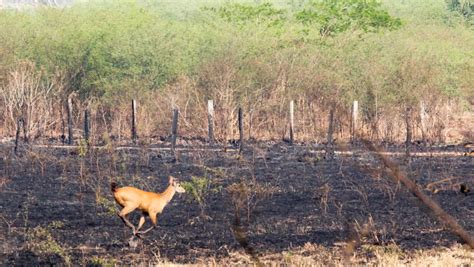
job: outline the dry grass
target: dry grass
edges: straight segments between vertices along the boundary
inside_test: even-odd
[[[353,254],[349,261],[344,260],[342,249],[345,244],[329,249],[323,246],[306,242],[304,246],[285,251],[278,253],[263,255],[259,256],[259,263],[263,266],[343,266],[352,265],[375,266],[431,266],[435,267],[448,266],[472,266],[474,259],[474,252],[468,248],[458,245],[448,248],[439,248],[426,250],[404,251],[394,244],[383,246],[363,245],[357,252]],[[196,264],[177,264],[164,260],[158,260],[156,263],[161,266],[237,266],[258,266],[252,258],[243,251],[235,251],[229,253],[229,257],[220,259],[212,258],[200,258]]]

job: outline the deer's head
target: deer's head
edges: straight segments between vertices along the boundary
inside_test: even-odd
[[[174,188],[176,192],[181,193],[182,193],[186,192],[184,188],[180,185],[179,181],[174,177],[173,176],[169,176],[169,185],[173,186],[173,188]]]

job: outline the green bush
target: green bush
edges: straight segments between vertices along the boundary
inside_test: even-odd
[[[79,96],[77,100],[82,104],[92,101],[98,113],[94,124],[108,130],[113,127],[111,135],[122,136],[130,99],[135,97],[139,102],[139,119],[149,115],[148,122],[139,122],[139,131],[146,126],[148,132],[158,133],[160,129],[168,129],[170,105],[177,105],[192,115],[203,114],[206,99],[214,98],[216,105],[216,132],[225,127],[221,124],[233,119],[235,106],[243,106],[250,114],[246,118],[249,127],[251,116],[256,136],[282,135],[288,100],[297,100],[298,117],[312,117],[314,113],[326,112],[335,104],[341,112],[349,110],[350,103],[356,99],[362,102],[368,120],[373,120],[375,111],[400,110],[400,104],[414,104],[422,98],[437,97],[436,101],[465,101],[474,98],[472,73],[474,69],[472,50],[474,39],[471,29],[450,11],[444,0],[414,1],[371,1],[353,0],[335,1],[323,0],[279,2],[271,1],[256,4],[252,1],[237,1],[233,2],[197,0],[185,5],[163,1],[149,1],[133,3],[125,1],[108,1],[80,3],[64,8],[44,8],[0,11],[0,87],[5,89],[18,62],[27,59],[46,71],[45,77],[53,77],[55,99],[64,99],[66,94],[77,92]],[[186,123],[182,131],[202,132],[202,120],[184,117]],[[325,118],[306,126],[309,130],[320,129]],[[58,109],[64,104],[54,102],[51,109]],[[344,123],[346,114],[337,114]],[[14,126],[4,123],[13,132]],[[310,110],[316,106],[321,110]]]
[[[55,229],[62,228],[64,224],[58,221],[54,221],[46,227],[38,226],[30,230],[27,234],[27,245],[31,251],[40,256],[45,257],[53,255],[58,255],[69,265],[71,262],[69,254],[62,244],[60,244],[56,241],[51,232]]]
[[[182,182],[181,184],[192,201],[194,201],[200,206],[201,216],[206,217],[205,210],[207,206],[207,199],[210,194],[220,191],[219,187],[215,187],[210,179],[206,177],[200,177],[192,176],[191,181],[187,182]]]

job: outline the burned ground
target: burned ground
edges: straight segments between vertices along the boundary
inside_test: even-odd
[[[167,261],[178,263],[193,263],[225,258],[236,252],[243,252],[241,236],[256,257],[287,251],[310,244],[336,250],[349,241],[356,240],[358,245],[365,244],[385,246],[395,244],[402,250],[421,250],[440,247],[449,247],[462,241],[440,222],[402,185],[392,180],[389,174],[373,156],[356,147],[351,154],[336,154],[335,160],[327,160],[317,145],[296,145],[260,143],[246,147],[242,156],[235,151],[183,149],[178,152],[179,158],[176,162],[169,151],[142,146],[131,149],[118,149],[111,147],[86,151],[79,147],[69,149],[48,147],[23,149],[18,156],[14,155],[10,146],[1,146],[0,179],[0,263],[22,265],[72,262],[81,264],[130,263]],[[473,158],[458,154],[444,156],[434,155],[415,156],[408,162],[402,157],[393,157],[422,190],[433,198],[469,232],[474,234],[474,193],[463,194],[459,192],[460,183],[473,187]],[[198,203],[189,192],[175,197],[158,218],[158,228],[149,233],[137,248],[128,247],[131,232],[114,213],[118,210],[108,187],[111,181],[152,191],[162,191],[166,186],[168,174],[177,177],[183,182],[190,182],[192,177],[199,177],[208,183],[200,190],[204,197],[204,215]],[[133,222],[138,223],[138,213],[130,217]]]

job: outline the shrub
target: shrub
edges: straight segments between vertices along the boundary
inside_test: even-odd
[[[205,212],[207,205],[207,199],[210,194],[218,192],[221,189],[218,187],[213,185],[211,180],[206,177],[202,177],[192,176],[191,181],[187,182],[181,182],[182,187],[186,190],[187,195],[189,196],[191,200],[196,202],[200,208],[201,216],[204,218],[208,217]]]

